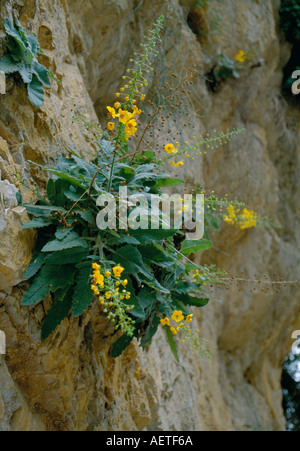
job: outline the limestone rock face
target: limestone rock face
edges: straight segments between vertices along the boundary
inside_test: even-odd
[[[7,355],[0,357],[0,430],[183,430],[285,430],[285,421],[281,405],[281,366],[290,349],[292,331],[299,329],[300,307],[298,286],[288,286],[281,291],[251,292],[252,285],[246,282],[213,293],[215,300],[195,316],[202,335],[208,341],[215,357],[212,361],[204,360],[180,345],[181,365],[175,362],[162,333],[155,339],[149,350],[144,352],[135,343],[118,359],[109,358],[112,329],[95,305],[79,319],[66,320],[46,342],[40,342],[40,330],[48,300],[32,309],[19,306],[25,288],[22,275],[30,260],[35,238],[34,232],[20,230],[28,219],[26,212],[18,204],[16,195],[19,190],[26,202],[34,198],[30,190],[23,188],[13,174],[18,174],[34,191],[36,182],[43,191],[47,175],[27,161],[49,164],[72,148],[84,154],[93,149],[89,137],[72,118],[75,113],[83,114],[88,120],[103,119],[106,106],[112,103],[131,55],[156,16],[162,13],[166,16],[166,32],[163,39],[165,67],[181,70],[193,68],[194,80],[190,110],[195,119],[193,134],[246,127],[245,132],[220,149],[208,153],[202,160],[186,163],[182,173],[188,181],[199,183],[221,195],[228,193],[280,224],[282,228],[238,232],[227,227],[216,238],[214,250],[205,259],[229,270],[231,275],[239,277],[241,270],[248,278],[297,280],[300,268],[299,251],[299,113],[281,98],[282,70],[289,58],[290,50],[283,40],[278,27],[279,1],[267,0],[260,2],[241,0],[211,2],[207,9],[190,10],[194,2],[185,1],[81,0],[7,0],[0,4],[1,18],[17,17],[24,26],[36,33],[44,52],[40,59],[63,83],[46,90],[44,105],[39,111],[29,103],[24,86],[11,76],[7,80],[7,94],[0,97],[0,329],[6,333]],[[233,59],[241,48],[251,56],[251,63],[238,79],[228,79],[213,93],[203,76],[212,70],[217,54],[223,52]],[[0,33],[0,53],[4,47],[4,32]],[[209,24],[216,24],[209,33],[202,33]],[[183,113],[179,123],[186,121]],[[184,130],[187,140],[192,137]]]

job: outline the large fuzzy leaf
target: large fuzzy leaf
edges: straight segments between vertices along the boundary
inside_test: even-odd
[[[154,277],[145,265],[142,258],[141,254],[137,248],[130,245],[125,246],[119,249],[115,252],[115,258],[117,263],[124,267],[127,273],[132,274],[138,279],[138,274],[144,275],[147,279],[151,280],[155,278]]]
[[[50,221],[45,218],[39,217],[41,218],[35,218],[22,226],[22,229],[33,229],[31,228],[38,229],[43,228],[48,226],[52,223]]]
[[[149,324],[143,337],[141,341],[141,346],[144,347],[148,344],[151,343],[152,339],[156,333],[159,325],[160,323],[160,319],[156,314],[156,312],[153,312],[151,316]]]
[[[56,239],[47,243],[42,250],[42,252],[54,252],[61,251],[66,249],[77,248],[79,247],[87,249],[88,245],[86,241],[79,236],[76,232],[70,232],[64,239],[60,240],[61,239]]]
[[[24,29],[19,25],[17,29],[9,18],[8,18],[4,20],[4,27],[7,35],[11,37],[16,41],[17,41],[19,45],[23,50],[27,50],[27,47],[23,39],[24,39]]]
[[[36,55],[40,52],[40,46],[38,41],[36,35],[32,34],[28,34],[30,35],[27,35],[27,40],[31,48],[32,53]]]
[[[195,296],[191,296],[187,294],[183,294],[183,293],[179,295],[176,292],[174,295],[178,301],[184,304],[185,305],[191,306],[202,307],[206,306],[209,302],[209,299],[205,298],[199,298]]]
[[[44,102],[44,92],[42,84],[37,78],[35,75],[34,75],[30,84],[28,84],[28,95],[29,99],[33,105],[40,109]]]
[[[48,71],[44,66],[37,62],[34,62],[33,65],[32,69],[36,77],[43,85],[47,87],[51,87],[51,83],[49,77]]]
[[[5,74],[9,74],[14,73],[19,71],[20,67],[20,62],[15,62],[10,55],[4,55],[0,60],[0,71],[4,72]]]
[[[34,256],[30,264],[27,269],[24,273],[23,275],[25,279],[29,279],[37,274],[42,267],[45,261],[45,255],[37,255],[39,256]]]
[[[69,314],[71,309],[72,303],[72,299],[70,295],[66,293],[62,293],[64,294],[60,297],[56,296],[56,299],[54,304],[49,311],[46,318],[43,323],[41,335],[42,340],[44,340],[50,336],[51,334],[61,323]],[[65,291],[69,291],[68,287]]]
[[[24,83],[26,84],[31,83],[33,76],[32,68],[30,65],[23,63],[20,65],[19,72],[20,74]]]
[[[77,266],[79,269],[76,279],[76,286],[74,291],[72,313],[74,317],[81,316],[84,312],[91,304],[94,298],[94,294],[91,289],[91,281],[92,267],[90,261]]]
[[[116,358],[120,356],[123,352],[130,344],[136,335],[136,334],[132,336],[124,335],[122,335],[114,344],[111,353],[111,357]]]
[[[212,242],[209,240],[205,239],[197,241],[198,240],[188,240],[184,241],[181,247],[181,253],[186,256],[187,256],[193,253],[198,253],[196,252],[207,250],[212,248]]]
[[[35,58],[35,54],[32,51],[31,45],[28,41],[24,28],[23,29],[18,21],[16,23],[17,26],[15,27],[10,19],[6,19],[4,22],[4,27],[7,34],[18,46],[21,52],[18,56],[22,55],[22,60],[27,64],[31,64]]]
[[[35,277],[31,285],[25,294],[22,300],[22,305],[26,306],[33,305],[43,300],[51,292],[49,291],[55,292],[56,290],[65,288],[68,285],[73,283],[76,268],[71,266],[65,266],[58,269],[56,265],[48,265],[43,267],[39,274]]]
[[[81,247],[77,247],[79,248],[74,248],[62,250],[61,251],[53,252],[50,254],[46,256],[45,260],[47,264],[59,265],[70,264],[78,264],[80,263],[87,257],[88,253],[88,249],[83,248]]]

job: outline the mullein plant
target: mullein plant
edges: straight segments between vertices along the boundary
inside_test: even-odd
[[[204,356],[211,357],[211,352],[206,347],[197,330],[191,326],[193,315],[189,307],[205,307],[209,301],[208,285],[219,283],[222,275],[216,268],[198,265],[189,258],[191,254],[206,250],[212,247],[208,229],[218,230],[224,215],[220,211],[225,208],[229,208],[225,221],[240,224],[240,219],[236,223],[233,208],[242,208],[240,204],[213,195],[205,200],[207,230],[203,239],[198,241],[187,241],[184,231],[176,229],[151,229],[150,222],[148,229],[125,229],[119,224],[105,230],[97,228],[96,219],[99,209],[97,200],[101,194],[111,194],[118,204],[118,191],[121,185],[127,188],[129,196],[139,193],[148,198],[152,195],[161,195],[163,188],[180,185],[185,183],[161,168],[168,162],[172,168],[184,165],[183,158],[193,158],[233,138],[239,131],[228,132],[224,134],[195,138],[181,145],[175,140],[167,142],[162,146],[163,158],[159,159],[152,149],[144,148],[145,133],[153,125],[153,114],[143,129],[141,124],[142,108],[157,52],[156,47],[160,40],[164,19],[160,16],[146,37],[140,53],[136,53],[131,61],[133,67],[124,74],[122,87],[117,91],[114,103],[106,108],[108,118],[105,127],[77,118],[93,133],[98,151],[90,161],[84,161],[73,149],[69,158],[59,158],[55,168],[45,168],[50,174],[46,196],[35,189],[36,201],[25,205],[33,219],[22,228],[38,230],[36,245],[32,261],[24,276],[30,283],[22,301],[23,306],[34,306],[50,294],[54,302],[44,320],[42,328],[42,339],[47,339],[61,322],[71,314],[78,318],[92,305],[97,303],[102,314],[111,321],[117,335],[110,354],[114,357],[119,356],[135,337],[143,348],[150,344],[159,327],[163,327],[174,356],[178,361],[177,338],[184,343],[190,339],[192,348]],[[243,211],[243,224],[255,225],[256,216]],[[133,213],[138,205],[128,203],[128,213]],[[182,198],[182,211],[186,212],[188,208]],[[116,211],[121,214],[121,205]]]

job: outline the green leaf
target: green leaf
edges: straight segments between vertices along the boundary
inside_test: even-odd
[[[209,240],[204,239],[200,241],[194,240],[185,240],[182,245],[180,251],[183,255],[187,256],[193,253],[197,253],[197,252],[206,250],[211,249],[213,243]]]
[[[9,74],[14,73],[19,71],[20,66],[20,62],[16,62],[12,59],[10,55],[4,55],[0,60],[0,71],[4,72],[5,74]]]
[[[51,334],[61,323],[69,314],[71,309],[72,303],[71,295],[66,297],[64,297],[63,301],[57,298],[54,304],[49,311],[45,320],[42,327],[41,337],[42,341],[48,338]]]
[[[174,187],[180,185],[184,183],[184,181],[176,178],[167,177],[167,178],[162,179],[158,180],[155,186],[154,187],[155,189],[159,189],[163,187]]]
[[[31,48],[31,52],[36,55],[40,52],[40,46],[38,41],[36,35],[32,34],[28,34],[26,37],[29,44]]]
[[[4,27],[7,35],[13,38],[14,40],[24,52],[28,51],[28,47],[26,45],[24,41],[26,38],[24,40],[25,35],[24,30],[20,25],[16,28],[11,20],[7,18],[4,22]]]
[[[62,240],[73,231],[71,228],[66,228],[65,226],[62,226],[58,227],[55,233],[55,236],[58,240]]]
[[[37,255],[39,256],[34,256],[30,264],[27,269],[24,273],[23,276],[25,279],[29,279],[37,274],[38,272],[42,267],[45,261],[45,255]]]
[[[176,343],[174,339],[174,337],[171,331],[169,326],[165,326],[164,328],[166,332],[167,337],[170,348],[175,358],[178,363],[180,362],[177,349]]]
[[[84,211],[79,208],[76,208],[72,210],[75,214],[80,216],[83,220],[89,223],[93,223],[95,222],[95,218],[93,214],[90,210],[86,210]]]
[[[186,305],[190,306],[203,307],[207,305],[209,303],[209,299],[205,298],[200,298],[192,296],[183,293],[179,295],[174,294],[176,295],[174,296],[181,302]]]
[[[75,232],[70,232],[64,239],[60,240],[57,239],[52,241],[48,243],[43,247],[42,252],[53,252],[79,247],[84,248],[88,248],[89,246],[87,242],[83,239]]]
[[[94,298],[94,294],[91,289],[91,283],[92,267],[90,262],[86,262],[78,266],[79,271],[76,277],[76,286],[74,292],[73,298],[73,302],[72,313],[74,317],[78,317],[82,315],[86,309],[90,306]]]
[[[31,66],[27,64],[22,63],[19,68],[19,72],[21,76],[24,83],[26,84],[31,83],[33,76],[33,74]]]
[[[66,204],[66,200],[65,191],[70,187],[69,183],[60,179],[55,180],[51,177],[50,179],[47,186],[47,194],[49,201],[53,203],[53,205],[57,205],[62,207]]]
[[[145,266],[143,262],[141,254],[137,248],[130,245],[125,246],[118,249],[114,252],[117,263],[124,267],[125,271],[130,274],[135,274],[141,272],[147,276],[151,275],[148,270]]]
[[[41,84],[49,88],[50,86],[51,88],[51,83],[49,77],[48,71],[45,66],[44,66],[37,62],[36,61],[33,65],[32,69],[34,74]]]
[[[77,165],[82,169],[83,169],[86,174],[92,178],[93,178],[98,168],[95,165],[88,163],[82,159],[74,155],[73,154],[73,158]]]
[[[141,322],[145,320],[146,320],[147,317],[143,308],[141,307],[139,299],[134,293],[134,288],[131,279],[128,280],[127,290],[131,293],[131,297],[130,300],[123,300],[124,303],[129,306],[134,306],[134,308],[129,311],[129,314],[135,317],[137,321],[137,322]]]
[[[46,227],[50,225],[52,223],[49,220],[41,218],[34,218],[34,219],[28,222],[21,227],[23,229],[21,230],[28,229],[37,229]]]
[[[28,96],[31,103],[38,108],[41,108],[44,102],[44,92],[42,84],[36,77],[35,75],[34,75],[30,84],[28,84]]]
[[[169,256],[164,250],[164,249],[159,246],[156,244],[150,244],[152,245],[145,246],[141,246],[140,245],[139,250],[142,255],[143,259],[146,264],[150,266],[150,264],[154,263],[157,265],[167,269],[171,269],[173,268],[175,263],[174,259]]]
[[[140,292],[137,297],[139,301],[139,305],[144,309],[145,315],[146,318],[150,316],[153,309],[155,309],[157,302],[157,293],[152,289],[151,289],[147,286],[145,286]]]
[[[120,356],[123,352],[130,344],[132,341],[134,337],[135,336],[122,335],[114,344],[111,353],[111,357],[116,358]]]
[[[46,256],[45,260],[47,264],[57,265],[72,264],[78,264],[80,263],[87,257],[88,253],[88,249],[84,249],[81,247],[77,248],[75,248],[54,252]]]
[[[75,191],[71,191],[71,189],[69,189],[65,191],[64,194],[67,198],[73,202],[76,202],[81,198],[82,194]]]
[[[156,314],[156,312],[153,312],[150,318],[149,326],[147,327],[146,332],[141,341],[141,347],[144,347],[151,342],[153,337],[156,333],[159,325],[160,323],[160,319]]]
[[[196,290],[200,287],[197,284],[188,282],[186,281],[180,281],[173,290],[180,294],[189,294],[192,290]],[[196,268],[194,267],[196,266],[192,266],[192,269]]]
[[[56,265],[48,265],[43,267],[39,274],[35,277],[31,285],[25,294],[22,300],[22,305],[25,306],[33,305],[41,301],[46,298],[50,291],[54,292],[58,289],[61,288],[61,289],[65,288],[68,284],[73,283],[76,268],[71,266],[67,266],[61,267],[58,272]]]
[[[164,240],[165,239],[172,238],[173,236],[177,231],[173,229],[168,230],[164,230],[162,229],[156,230],[152,229],[146,230],[136,229],[138,230],[131,230],[130,232],[130,236],[132,236],[137,239],[140,243],[140,244],[145,245],[149,244],[153,242],[160,242]]]
[[[39,167],[40,167],[46,171],[51,173],[55,175],[63,180],[68,181],[71,185],[78,186],[84,190],[85,191],[87,187],[82,184],[82,180],[80,180],[77,178],[67,174],[65,172],[54,169],[48,168],[44,166],[34,162],[27,160],[30,162]]]
[[[31,205],[27,205],[29,204],[25,205],[25,206],[28,213],[34,215],[32,216],[40,217],[49,218],[49,215],[53,213],[55,212],[53,211],[60,211],[64,213],[66,213],[66,211],[61,208],[53,206],[49,206]]]

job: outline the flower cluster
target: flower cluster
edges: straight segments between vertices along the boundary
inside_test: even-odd
[[[127,69],[126,74],[122,78],[125,83],[116,94],[117,99],[118,98],[124,97],[123,102],[125,109],[130,105],[134,105],[138,97],[142,102],[145,98],[145,94],[140,90],[148,85],[147,75],[153,71],[151,57],[157,55],[154,49],[158,42],[161,40],[160,33],[163,27],[164,18],[162,15],[155,23],[153,29],[149,31],[148,35],[145,38],[145,43],[141,44],[143,51],[142,53],[137,52],[133,53],[135,58],[130,59],[130,62],[135,65],[135,68]]]
[[[125,289],[128,284],[128,279],[121,280],[121,278],[124,268],[119,265],[112,268],[112,272],[105,270],[102,275],[100,265],[96,263],[92,263],[93,272],[91,288],[95,295],[98,296],[99,302],[104,308],[104,312],[114,325],[116,330],[120,328],[125,335],[133,336],[135,322],[126,314],[135,307],[127,304],[123,301],[129,301],[132,295]]]
[[[183,314],[182,311],[179,311],[175,310],[171,317],[171,319],[177,323],[181,323],[175,328],[176,327],[170,327],[170,329],[173,335],[177,335],[179,331],[182,327],[182,323],[180,322],[185,320],[185,323],[192,322],[193,315],[192,314],[187,316],[186,319],[185,319]],[[167,317],[166,317],[160,321],[162,326],[170,326],[170,319]]]
[[[117,101],[114,105],[114,108],[109,106],[107,107],[109,119],[118,119],[119,123],[121,127],[125,132],[125,139],[128,140],[131,136],[135,136],[137,129],[137,120],[142,111],[134,105],[131,113],[126,110],[121,108],[121,104]],[[115,128],[115,122],[108,122],[107,126],[110,131],[113,131]],[[125,130],[124,128],[125,125]]]
[[[200,331],[198,329],[194,330],[190,327],[190,323],[192,323],[193,319],[193,314],[190,314],[184,317],[183,312],[179,310],[175,310],[171,317],[171,318],[166,317],[160,320],[162,327],[169,327],[171,332],[174,336],[178,335],[180,332],[184,332],[184,336],[181,340],[181,344],[188,340],[192,341],[192,351],[197,349],[201,351],[202,356],[206,356],[213,359],[211,352],[207,350],[203,343],[205,340],[200,339],[197,335]],[[170,320],[173,320],[175,324],[172,326]]]
[[[242,212],[239,210],[235,210],[234,206],[229,204],[228,209],[228,214],[224,216],[224,221],[229,224],[234,225],[242,230],[243,230],[251,228],[255,228],[257,225],[258,219],[258,215],[253,211],[246,208],[243,209]]]
[[[207,134],[205,137],[201,136],[198,138],[195,136],[192,137],[192,142],[186,141],[183,143],[176,142],[175,145],[173,143],[169,143],[165,145],[164,149],[167,154],[169,154],[168,158],[172,158],[173,155],[184,157],[193,161],[195,160],[195,157],[206,155],[208,151],[212,151],[219,148],[221,146],[230,142],[233,137],[240,134],[244,132],[244,129],[240,129],[238,130],[234,129],[231,131],[227,130],[227,132],[218,134],[215,129],[214,135]],[[183,160],[176,163],[173,160],[169,163],[175,167],[179,167],[184,165]]]

